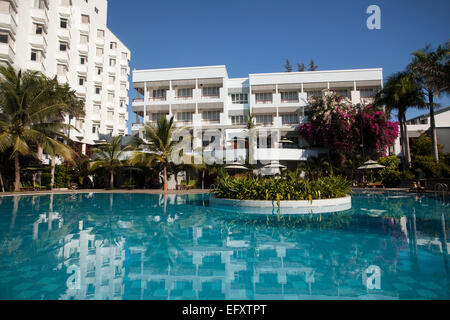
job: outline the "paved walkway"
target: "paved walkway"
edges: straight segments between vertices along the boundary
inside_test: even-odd
[[[5,196],[28,195],[36,195],[59,194],[67,194],[90,193],[119,193],[154,194],[194,194],[209,193],[212,189],[206,189],[176,190],[169,190],[165,192],[159,189],[135,189],[131,190],[121,189],[108,190],[104,189],[91,189],[69,190],[63,190],[58,190],[31,191],[11,192],[0,192],[0,196]]]

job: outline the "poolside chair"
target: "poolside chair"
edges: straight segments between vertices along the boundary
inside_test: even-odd
[[[190,189],[194,189],[196,185],[196,182],[198,181],[194,180],[190,180],[187,186],[188,191]]]
[[[177,190],[185,190],[187,188],[187,184],[186,180],[182,180],[179,185],[176,186]]]
[[[31,186],[25,186],[25,183],[24,185],[21,181],[19,185],[20,191],[34,191],[34,188]]]
[[[33,189],[36,191],[48,190],[47,189],[47,187],[45,186],[41,186],[40,184],[35,181],[33,185]]]

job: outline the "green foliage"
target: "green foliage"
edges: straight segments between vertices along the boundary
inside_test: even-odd
[[[450,177],[450,166],[445,162],[441,160],[438,164],[435,160],[433,156],[429,155],[427,156],[419,155],[415,156],[412,162],[413,169],[420,169],[426,174],[426,178],[444,178]]]
[[[249,179],[228,177],[219,179],[218,184],[215,190],[216,197],[221,198],[244,200],[276,200],[278,195],[280,200],[304,200],[323,199],[344,197],[351,192],[351,181],[339,176],[332,176],[323,178],[316,180],[308,180],[299,178],[294,175],[289,175],[283,179],[254,177]]]
[[[55,187],[58,188],[66,188],[71,179],[71,177],[66,165],[56,165],[55,168]]]

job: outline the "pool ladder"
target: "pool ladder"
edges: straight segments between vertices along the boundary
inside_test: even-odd
[[[448,194],[448,188],[447,184],[443,183],[437,183],[439,184],[435,184],[434,189],[435,194],[435,198],[439,201],[441,201],[446,204],[448,205],[448,200],[447,202]]]

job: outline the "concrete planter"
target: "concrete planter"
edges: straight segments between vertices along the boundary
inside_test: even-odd
[[[280,207],[278,207],[276,200],[243,200],[211,198],[210,203],[213,207],[227,211],[232,211],[242,213],[267,214],[277,213],[286,214],[301,214],[320,213],[344,211],[351,208],[351,196],[341,198],[313,200],[312,202],[307,200],[280,201]]]

